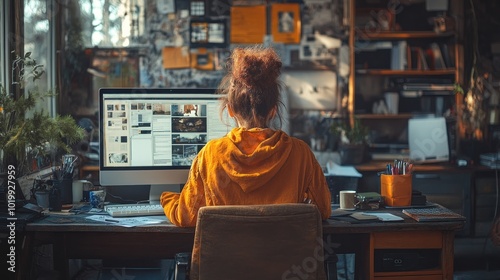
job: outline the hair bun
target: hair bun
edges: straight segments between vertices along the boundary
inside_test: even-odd
[[[274,50],[270,48],[261,49],[257,48],[252,48],[248,49],[235,49],[233,53],[233,67],[232,71],[233,77],[241,82],[248,87],[257,87],[269,85],[269,83],[274,83],[278,78],[280,74],[282,64],[280,58]]]

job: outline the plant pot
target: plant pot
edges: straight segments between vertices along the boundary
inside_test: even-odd
[[[365,145],[363,144],[340,144],[338,149],[340,156],[340,164],[343,165],[353,165],[362,163],[364,161]]]

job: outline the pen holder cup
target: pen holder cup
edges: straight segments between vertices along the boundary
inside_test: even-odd
[[[60,197],[62,205],[63,204],[70,204],[73,202],[72,191],[72,184],[73,180],[71,179],[63,179],[59,180],[54,180],[52,181],[52,185],[53,187],[58,189],[60,193]]]
[[[385,205],[390,206],[411,206],[412,188],[412,174],[400,175],[391,175],[381,174],[381,194],[384,198]]]

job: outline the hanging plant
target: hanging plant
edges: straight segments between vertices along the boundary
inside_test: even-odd
[[[489,74],[490,73],[481,73],[478,64],[479,51],[478,48],[478,26],[476,13],[473,0],[470,0],[472,16],[472,55],[472,66],[470,75],[469,86],[466,92],[464,90],[460,85],[456,84],[455,87],[455,93],[463,95],[463,104],[458,108],[461,117],[459,127],[461,136],[466,139],[479,140],[483,140],[485,136],[484,132],[486,128],[487,104],[487,100],[489,96],[489,92],[485,88]]]

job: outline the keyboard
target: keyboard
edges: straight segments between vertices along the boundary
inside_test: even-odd
[[[122,217],[143,216],[164,215],[163,207],[159,204],[118,204],[116,205],[106,205],[104,208],[105,212],[106,212],[113,217]]]

